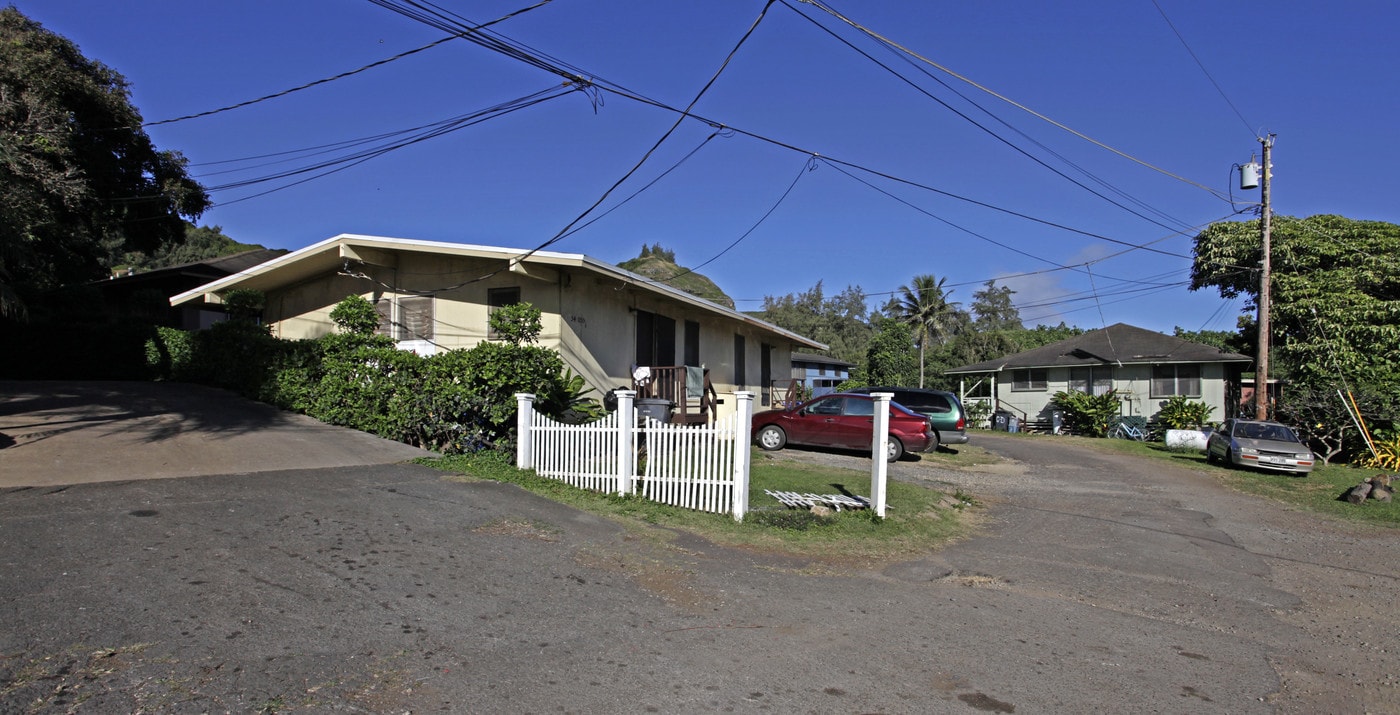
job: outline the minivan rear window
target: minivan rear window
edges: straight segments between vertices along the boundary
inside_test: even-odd
[[[895,392],[895,401],[916,410],[928,412],[951,412],[951,406],[944,396],[932,393]]]

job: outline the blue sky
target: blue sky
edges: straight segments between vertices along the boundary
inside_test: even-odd
[[[1233,168],[1260,152],[1258,136],[1274,132],[1274,211],[1298,217],[1322,213],[1400,223],[1392,130],[1400,113],[1400,53],[1389,36],[1400,23],[1400,5],[1390,2],[1104,0],[946,3],[886,0],[824,4],[732,0],[686,3],[628,0],[555,0],[491,27],[551,66],[569,66],[601,89],[565,92],[560,76],[460,38],[340,80],[237,109],[147,127],[158,147],[182,151],[205,186],[232,184],[346,155],[351,149],[332,145],[478,113],[545,91],[559,97],[480,121],[303,183],[310,174],[213,192],[216,205],[199,220],[240,241],[293,250],[342,232],[529,248],[555,238],[635,166],[642,165],[553,249],[620,263],[656,242],[715,280],[745,310],[758,310],[763,297],[803,292],[821,280],[828,295],[859,285],[874,307],[918,273],[945,277],[964,306],[989,278],[1011,287],[1026,324],[1066,322],[1090,329],[1121,321],[1156,330],[1233,329],[1241,304],[1187,289],[1192,235],[1212,221],[1246,216],[1259,191],[1241,192]],[[144,119],[156,122],[237,104],[338,74],[429,44],[448,33],[368,1],[18,0],[17,8],[126,76]],[[527,1],[438,2],[470,25],[493,21],[527,7]],[[687,118],[649,155],[679,115],[634,98],[682,109],[713,79]],[[893,51],[822,9],[834,11],[909,51]]]

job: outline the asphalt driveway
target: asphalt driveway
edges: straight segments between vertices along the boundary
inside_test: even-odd
[[[973,493],[985,504],[979,535],[901,563],[851,563],[834,543],[831,559],[808,561],[727,549],[663,529],[626,529],[499,483],[454,481],[423,467],[400,463],[0,489],[0,712],[437,712],[1330,713],[1398,713],[1400,693],[1394,666],[1400,640],[1390,618],[1400,576],[1400,541],[1393,532],[1335,524],[1227,491],[1203,471],[1095,452],[1074,439],[1034,439],[976,434],[974,440],[1009,460],[993,467],[945,470],[920,461],[896,464],[895,476]],[[114,429],[86,443],[91,452],[126,433]]]
[[[161,382],[100,382],[0,381],[0,487],[39,486],[312,468],[358,466],[401,462],[431,453],[396,442],[321,422],[237,397],[229,392],[195,385]]]

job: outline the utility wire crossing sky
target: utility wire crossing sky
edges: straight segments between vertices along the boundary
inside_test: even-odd
[[[759,310],[764,297],[803,292],[820,283],[828,297],[856,285],[876,308],[917,274],[936,274],[965,307],[988,279],[1010,287],[1026,324],[1066,322],[1090,329],[1121,321],[1159,331],[1233,328],[1244,303],[1188,290],[1193,236],[1213,221],[1253,219],[1260,195],[1240,189],[1238,166],[1258,157],[1260,138],[1276,132],[1272,189],[1275,212],[1400,222],[1387,131],[1397,113],[1400,54],[1386,36],[1400,18],[1400,8],[1381,2],[1314,4],[1093,1],[1068,6],[1030,2],[939,4],[876,0],[841,7],[821,0],[725,0],[696,4],[577,0],[454,3],[401,0],[203,3],[152,0],[128,5],[82,0],[19,1],[19,9],[125,76],[157,146],[183,152],[217,204],[200,220],[243,242],[293,250],[343,232],[584,253],[616,264],[657,243],[716,281],[745,310]]]

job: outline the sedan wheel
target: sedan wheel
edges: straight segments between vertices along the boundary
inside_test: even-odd
[[[904,454],[904,447],[898,438],[891,436],[889,439],[887,451],[887,461],[892,462],[898,461]]]
[[[774,425],[769,425],[760,429],[757,436],[757,442],[761,449],[768,451],[773,451],[780,450],[786,445],[786,436],[784,431],[780,428]]]

